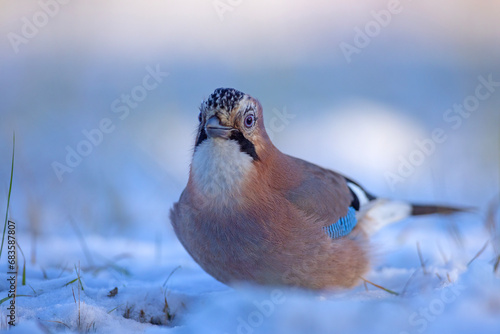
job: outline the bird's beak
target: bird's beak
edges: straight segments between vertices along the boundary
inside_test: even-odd
[[[216,116],[212,116],[207,122],[205,126],[206,133],[209,138],[221,138],[228,139],[234,129],[231,127],[222,126],[218,117]]]

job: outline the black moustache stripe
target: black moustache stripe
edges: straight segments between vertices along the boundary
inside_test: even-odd
[[[254,161],[259,161],[260,159],[258,155],[257,154],[254,144],[245,137],[244,136],[240,131],[233,131],[230,137],[230,140],[234,140],[238,142],[240,147],[240,151],[246,153],[252,157]]]
[[[260,159],[256,151],[254,144],[246,138],[244,136],[240,131],[233,131],[229,139],[238,142],[240,147],[240,151],[249,155],[253,158],[254,161],[259,161]],[[208,137],[204,128],[202,128],[198,137],[198,139],[195,145],[195,149],[203,142],[208,139]]]
[[[195,145],[195,149],[197,147],[203,142],[208,139],[208,137],[204,128],[205,127],[202,127],[197,141]]]

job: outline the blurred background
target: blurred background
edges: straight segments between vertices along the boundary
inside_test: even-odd
[[[16,163],[10,215],[18,224],[18,229],[42,237],[54,234],[75,233],[70,222],[74,220],[84,233],[150,239],[173,236],[167,214],[187,182],[200,102],[218,87],[232,87],[258,98],[264,107],[267,128],[281,151],[341,172],[359,181],[377,195],[423,202],[436,202],[485,208],[499,191],[499,170],[500,86],[492,84],[479,90],[488,98],[476,98],[476,88],[484,82],[500,82],[500,2],[491,0],[388,1],[242,1],[230,0],[211,1],[51,0],[27,1],[0,1],[0,14],[0,202],[3,209],[7,198],[13,131],[16,135]],[[447,140],[425,146],[437,127]],[[459,113],[452,108],[465,102],[471,111]]]

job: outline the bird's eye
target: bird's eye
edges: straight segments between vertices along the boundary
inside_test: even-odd
[[[202,114],[201,111],[198,117],[200,124],[202,121]]]
[[[244,123],[246,128],[252,128],[250,127],[254,126],[255,122],[255,116],[253,115],[249,115],[245,118],[245,122]]]

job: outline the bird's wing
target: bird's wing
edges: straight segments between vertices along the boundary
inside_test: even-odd
[[[302,179],[299,185],[289,190],[286,195],[287,199],[309,217],[314,217],[317,223],[325,227],[337,222],[342,218],[347,216],[349,209],[357,199],[356,195],[351,191],[348,185],[348,180],[343,176],[335,172],[296,158],[292,158],[302,172]]]
[[[387,225],[411,216],[437,213],[448,214],[467,211],[466,209],[435,205],[417,205],[406,202],[375,197],[354,181],[340,174],[299,159],[290,157],[302,173],[302,178],[299,185],[288,190],[286,197],[291,203],[309,217],[311,221],[321,227],[331,238],[337,238],[349,234],[359,221],[364,232],[368,235],[372,234]]]

